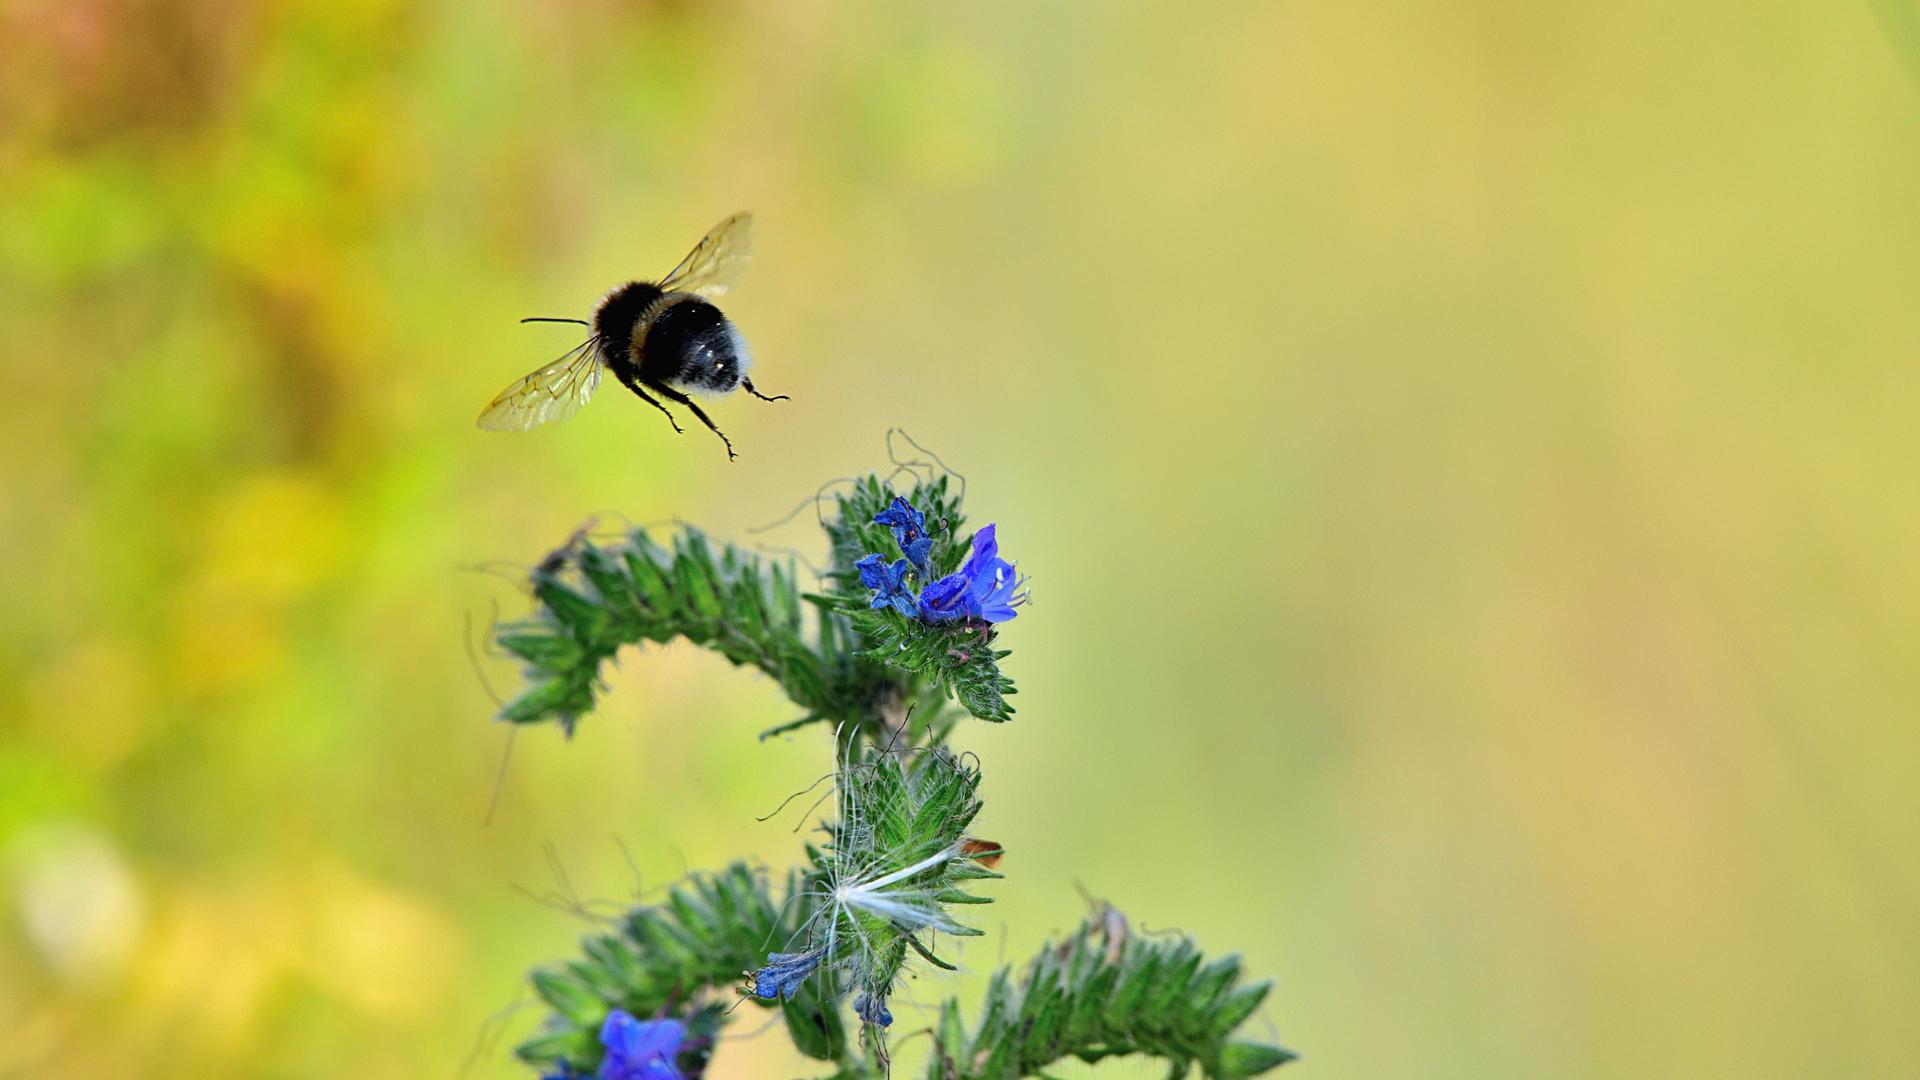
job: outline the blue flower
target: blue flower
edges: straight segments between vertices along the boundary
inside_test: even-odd
[[[686,1080],[675,1062],[686,1035],[685,1025],[675,1018],[640,1021],[624,1011],[615,1010],[607,1018],[599,1036],[607,1052],[597,1075],[599,1080]]]
[[[911,567],[907,559],[898,559],[890,567],[879,554],[867,554],[855,564],[862,586],[876,591],[870,603],[873,609],[893,608],[909,618],[916,616],[915,598],[905,584],[905,578]]]
[[[897,542],[904,546],[907,541],[925,534],[924,515],[916,509],[902,497],[895,496],[890,506],[874,516],[873,522],[894,529]]]
[[[897,544],[910,563],[915,567],[924,570],[933,542],[926,534],[924,515],[901,497],[896,496],[888,508],[875,515],[873,522],[892,529]]]
[[[919,616],[929,623],[939,623],[965,617],[968,582],[965,572],[956,572],[926,585],[919,598]]]
[[[912,540],[901,546],[908,561],[917,568],[924,571],[933,545],[933,539],[923,536]]]
[[[802,982],[817,968],[824,955],[824,950],[817,949],[802,953],[771,953],[767,966],[754,973],[753,994],[765,999],[781,998],[790,999],[796,995]]]
[[[974,535],[969,558],[958,571],[927,585],[919,598],[919,613],[925,621],[936,623],[965,618],[994,623],[1005,622],[1017,616],[1015,608],[1026,601],[1026,595],[1019,590],[1026,580],[1017,576],[1012,564],[999,558],[995,525],[989,524]]]
[[[883,1027],[891,1026],[893,1015],[886,1007],[884,997],[863,992],[856,1000],[855,1005],[856,1014],[864,1021]]]

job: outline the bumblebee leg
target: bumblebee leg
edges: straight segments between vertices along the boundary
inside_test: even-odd
[[[621,374],[621,381],[634,393],[643,400],[657,409],[666,417],[677,434],[684,434],[683,430],[678,424],[673,415],[663,404],[647,393],[638,380],[630,379]]]
[[[697,404],[686,395],[672,388],[657,383],[648,385],[653,390],[669,400],[677,402],[688,408],[696,417],[719,437],[725,445],[730,462],[737,457],[728,438],[711,420]]]
[[[750,379],[742,378],[742,386],[750,395],[761,400],[770,402],[782,400],[791,400],[789,395],[779,395],[769,396],[761,394],[754,386]]]

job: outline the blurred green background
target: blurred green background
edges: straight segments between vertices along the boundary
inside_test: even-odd
[[[745,854],[781,868],[798,858],[791,823],[754,820],[827,768],[824,736],[755,745],[754,732],[792,715],[769,683],[688,648],[628,656],[609,704],[568,745],[551,729],[520,733],[491,826],[483,823],[506,739],[463,642],[524,604],[509,579],[584,520],[684,516],[738,537],[831,477],[882,465],[884,429],[901,423],[971,478],[973,512],[1035,578],[1036,604],[1007,630],[1021,713],[1011,726],[962,728],[987,769],[984,833],[1012,850],[960,988],[1080,917],[1079,881],[1150,928],[1180,927],[1279,981],[1254,1028],[1306,1053],[1293,1073],[1334,1077],[1909,1076],[1920,1074],[1919,504],[1915,479],[1920,282],[1920,22],[1904,4],[1326,4],[456,3],[451,0],[6,0],[0,22],[0,1076],[455,1077],[520,1077],[507,1048],[536,1023],[524,970],[570,953],[584,925],[514,890],[552,890],[548,844],[582,896],[619,899],[643,888]],[[760,385],[794,403],[719,402],[739,463],[698,427],[682,438],[616,385],[568,424],[509,438],[471,426],[494,392],[573,343],[567,328],[514,325],[520,315],[582,315],[610,283],[666,271],[710,224],[741,207],[759,213],[759,256],[729,309],[757,348]],[[715,1078],[800,1074],[774,1032],[723,1047]],[[901,1060],[920,1060],[926,1012],[896,1000]],[[930,1004],[957,984],[925,976],[906,995]],[[805,519],[768,541],[819,550]]]

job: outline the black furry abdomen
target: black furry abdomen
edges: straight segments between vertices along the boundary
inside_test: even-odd
[[[662,308],[647,330],[641,351],[642,374],[648,381],[677,384],[682,388],[723,392],[732,388],[723,368],[717,373],[712,366],[717,360],[724,365],[727,361],[715,355],[726,347],[725,318],[718,308],[703,299],[681,295]],[[720,385],[707,385],[709,379],[717,375]]]
[[[648,308],[662,296],[662,290],[649,282],[632,282],[608,292],[594,312],[593,327],[602,356],[615,372],[635,370],[633,333],[636,325]]]

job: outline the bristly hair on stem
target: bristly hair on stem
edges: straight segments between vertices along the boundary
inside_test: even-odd
[[[826,828],[830,838],[824,848],[808,848],[813,864],[809,918],[754,976],[751,991],[760,998],[782,996],[816,971],[856,997],[859,1016],[882,1029],[892,1022],[886,1005],[905,964],[917,957],[939,968],[954,969],[935,953],[932,935],[977,936],[982,932],[965,924],[949,907],[991,902],[963,889],[969,881],[1001,877],[985,863],[999,859],[1000,845],[971,838],[966,831],[981,808],[978,770],[943,747],[931,746],[893,752],[849,742],[836,775],[836,819]]]

